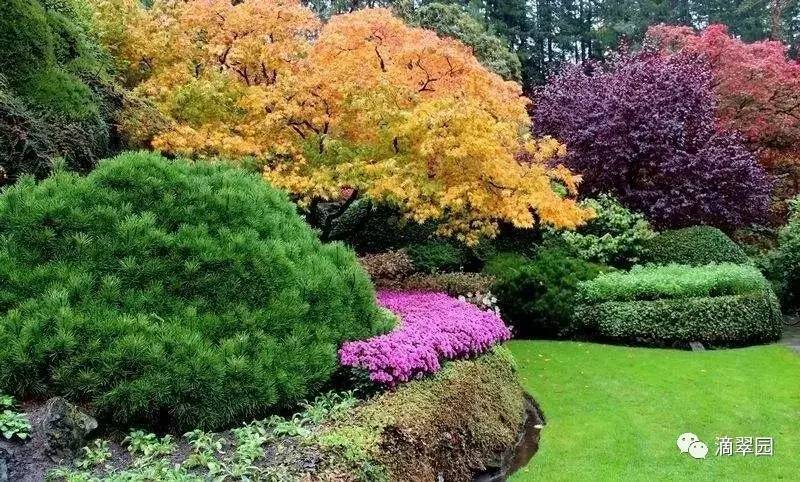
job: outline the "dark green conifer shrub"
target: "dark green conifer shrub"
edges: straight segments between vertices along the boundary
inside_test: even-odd
[[[491,273],[498,279],[492,291],[497,298],[497,304],[504,319],[514,326],[516,337],[537,338],[566,337],[573,335],[579,330],[580,324],[573,319],[576,293],[580,282],[593,279],[608,268],[579,259],[570,257],[563,251],[552,249],[540,250],[536,258],[525,264],[515,266],[508,263],[506,273],[495,271]]]
[[[37,184],[30,177],[4,190],[0,201],[0,389],[24,400],[60,395],[93,408],[97,415],[120,426],[144,425],[177,430],[231,426],[314,395],[329,380],[337,365],[337,349],[342,341],[368,337],[387,329],[389,323],[376,307],[373,288],[352,252],[339,244],[322,245],[283,194],[269,187],[257,176],[229,167],[167,160],[153,153],[130,153],[102,162],[87,178],[62,171]]]
[[[413,263],[415,268],[419,271],[429,273],[434,273],[460,271],[471,262],[467,248],[456,241],[437,238],[433,238],[429,240],[421,243],[414,243],[408,246],[406,250]]]
[[[30,73],[51,64],[55,61],[52,31],[47,22],[46,11],[37,0],[4,0],[0,5],[0,69],[0,73],[16,83],[24,81]]]

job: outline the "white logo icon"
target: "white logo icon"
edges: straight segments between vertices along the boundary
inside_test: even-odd
[[[687,432],[680,435],[677,440],[677,445],[681,453],[687,453],[692,457],[696,459],[704,459],[708,452],[708,448],[706,444],[699,440],[698,436],[692,433]]]
[[[700,441],[696,441],[689,446],[688,451],[690,456],[696,459],[704,459],[708,452],[708,448],[706,444]]]
[[[677,441],[677,445],[681,453],[686,453],[689,451],[689,447],[695,442],[699,442],[699,437],[692,433],[683,433],[678,437]]]

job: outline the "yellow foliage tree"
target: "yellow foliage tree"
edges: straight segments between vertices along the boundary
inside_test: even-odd
[[[302,204],[315,199],[338,199],[344,190],[394,205],[417,222],[437,220],[442,234],[456,236],[468,242],[495,235],[501,220],[522,228],[533,226],[536,219],[560,227],[572,228],[591,215],[571,200],[577,180],[563,167],[552,167],[554,159],[565,151],[555,139],[532,139],[526,100],[518,84],[506,82],[480,65],[467,47],[452,39],[441,39],[432,31],[409,27],[385,9],[368,9],[334,17],[324,26],[296,0],[246,0],[234,6],[229,0],[157,0],[153,8],[127,10],[133,0],[94,0],[128,6],[105,10],[135,15],[134,27],[145,33],[127,35],[114,50],[138,70],[127,75],[138,83],[136,91],[151,101],[168,122],[152,136],[152,147],[180,154],[263,159],[265,179],[295,194]],[[120,19],[106,19],[109,26]]]

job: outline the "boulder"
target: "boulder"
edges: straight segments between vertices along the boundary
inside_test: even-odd
[[[98,425],[97,421],[61,397],[55,397],[46,402],[44,416],[41,422],[41,432],[45,439],[46,453],[53,461],[60,462],[72,457],[76,451],[85,445],[86,438]]]
[[[97,428],[97,421],[61,397],[55,397],[43,404],[31,405],[27,407],[26,413],[31,423],[31,432],[28,438],[24,440],[15,439],[7,440],[0,438],[0,482],[40,482],[45,479],[48,471],[56,466],[69,464],[80,448],[87,445],[87,435]]]

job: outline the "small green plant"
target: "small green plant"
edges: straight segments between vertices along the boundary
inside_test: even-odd
[[[92,445],[83,447],[83,456],[74,464],[81,469],[88,469],[102,465],[111,458],[111,453],[108,442],[107,440],[97,439]]]
[[[316,397],[313,402],[305,402],[301,405],[305,408],[299,415],[312,424],[318,425],[327,419],[334,419],[343,414],[348,412],[358,401],[353,391],[337,392],[332,391]]]
[[[218,459],[218,455],[223,455],[223,439],[215,434],[197,429],[183,435],[192,448],[192,452],[182,464],[188,468],[195,468],[204,467],[209,471],[209,475],[213,477],[220,473],[222,469],[221,465]]]
[[[171,435],[166,435],[159,439],[157,435],[139,430],[134,430],[122,442],[128,446],[128,450],[136,459],[136,463],[140,465],[146,464],[160,457],[172,454],[176,447],[175,443]]]
[[[306,437],[311,433],[307,427],[308,421],[299,414],[296,414],[287,420],[280,417],[275,417],[270,420],[270,425],[273,427],[272,430],[273,435],[277,437]]]
[[[24,440],[30,435],[31,425],[29,420],[26,414],[14,410],[15,401],[12,396],[0,394],[0,422],[0,431],[5,439],[10,440],[14,437]]]

